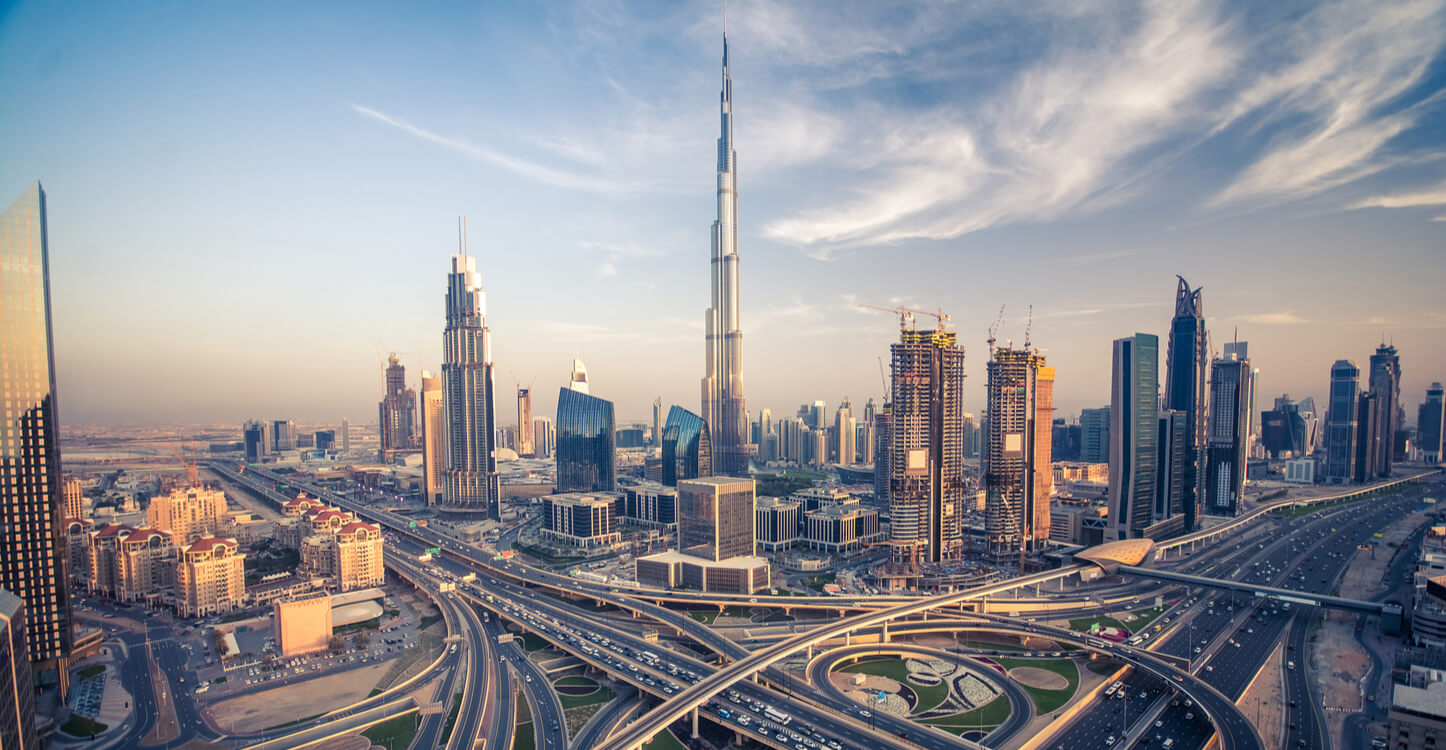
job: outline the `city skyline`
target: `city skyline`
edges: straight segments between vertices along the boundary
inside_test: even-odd
[[[627,422],[646,419],[651,399],[695,405],[705,224],[715,213],[708,176],[715,163],[718,8],[697,6],[634,9],[433,11],[401,23],[383,13],[346,18],[205,12],[168,18],[142,8],[122,23],[136,33],[107,37],[110,8],[81,21],[49,8],[14,8],[0,27],[7,92],[29,105],[0,115],[0,138],[18,146],[0,173],[14,195],[39,177],[51,198],[56,351],[62,423],[237,423],[259,415],[332,422],[368,414],[378,397],[376,341],[400,352],[413,374],[440,366],[434,270],[450,251],[453,216],[488,228],[474,253],[493,297],[497,366],[549,395],[560,363],[579,353]],[[890,319],[858,310],[858,301],[949,309],[969,356],[965,409],[977,413],[984,400],[984,331],[1001,303],[1009,306],[1000,337],[1022,339],[1026,306],[1034,305],[1033,338],[1060,373],[1056,401],[1062,415],[1108,403],[1110,341],[1138,330],[1166,335],[1175,273],[1204,288],[1216,349],[1227,327],[1252,341],[1261,395],[1325,398],[1331,362],[1365,359],[1383,337],[1402,351],[1402,401],[1413,404],[1446,367],[1438,253],[1446,227],[1440,162],[1429,134],[1441,121],[1443,13],[1426,3],[1363,7],[1119,6],[1074,11],[1069,33],[1047,11],[838,8],[838,23],[819,23],[824,6],[735,3],[729,22],[743,179],[739,244],[750,265],[741,293],[749,339],[748,391],[753,410],[881,396],[876,363],[894,336]],[[225,22],[237,27],[191,67],[174,62]],[[351,74],[323,64],[303,39],[318,32]],[[1105,114],[1104,99],[1128,92],[1138,107]],[[517,54],[548,56],[535,74],[510,64]],[[981,39],[967,31],[984,21],[1016,33]],[[529,94],[532,75],[547,75],[555,87]],[[399,52],[370,55],[394,31]],[[279,52],[276,62],[254,63],[254,48]],[[97,88],[101,70],[129,83]],[[71,34],[28,34],[41,25]]]

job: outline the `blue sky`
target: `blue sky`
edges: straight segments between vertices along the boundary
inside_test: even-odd
[[[617,400],[621,419],[644,418],[651,396],[697,408],[714,184],[721,21],[720,3],[246,4],[13,4],[0,13],[0,195],[17,196],[37,177],[49,193],[53,309],[62,417],[68,423],[374,419],[384,351],[398,351],[413,373],[439,363],[444,277],[462,214],[486,285],[500,391],[532,381],[538,414],[550,413],[575,351],[589,364],[596,394]],[[856,304],[907,304],[950,312],[968,351],[971,412],[982,407],[986,329],[1006,304],[1001,338],[1023,339],[1026,308],[1033,306],[1032,340],[1057,366],[1060,414],[1107,403],[1111,339],[1138,331],[1165,334],[1177,272],[1201,286],[1216,350],[1238,330],[1261,373],[1259,397],[1322,395],[1332,360],[1364,361],[1383,334],[1400,347],[1409,415],[1430,381],[1446,379],[1446,158],[1446,12],[1439,2],[1280,3],[785,2],[736,0],[728,7],[738,150],[746,385],[750,406],[788,415],[802,402],[880,396],[878,366],[897,324]]]

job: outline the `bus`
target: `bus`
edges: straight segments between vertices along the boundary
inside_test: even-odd
[[[646,651],[639,655],[640,660],[647,662],[650,664],[655,664],[659,659],[658,655],[650,651]]]
[[[765,717],[772,721],[782,725],[787,726],[792,720],[791,716],[780,712],[770,705],[765,711]]]

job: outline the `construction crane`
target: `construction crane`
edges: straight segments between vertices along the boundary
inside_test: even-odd
[[[1024,339],[1024,350],[1029,350],[1030,346],[1030,335],[1032,327],[1032,304],[1027,307],[1027,317],[1025,334]]]
[[[891,308],[867,304],[859,304],[863,308],[900,315],[900,330],[904,330],[907,323],[915,322],[915,315],[925,315],[935,318],[940,329],[948,325],[951,318],[948,314],[943,313],[941,308],[936,308],[935,312],[899,306]]]
[[[886,376],[881,356],[877,358],[878,360],[879,369],[883,390],[883,403],[887,404],[889,402],[891,394],[891,390]]]
[[[173,454],[182,465],[184,467],[190,487],[195,487],[199,486],[198,468],[195,461],[187,462],[177,445],[173,443],[170,447]]]
[[[991,356],[994,349],[994,345],[996,341],[996,334],[1002,323],[1006,306],[1002,304],[994,322],[989,326],[988,333],[987,343]]]

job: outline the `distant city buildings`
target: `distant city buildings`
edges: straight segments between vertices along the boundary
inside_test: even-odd
[[[1110,406],[1082,410],[1080,417],[1081,437],[1081,446],[1079,460],[1086,463],[1110,463],[1110,435],[1111,413]]]
[[[891,345],[892,388],[889,460],[892,561],[895,566],[905,565],[915,574],[919,563],[958,559],[963,553],[962,519],[965,490],[963,473],[964,349],[958,344],[957,333],[940,326],[936,331],[901,328],[899,342]]]
[[[267,426],[260,421],[252,420],[246,422],[243,427],[243,446],[246,463],[259,463],[270,453],[267,437]]]
[[[1329,395],[1325,434],[1325,447],[1326,453],[1323,481],[1329,484],[1343,484],[1354,480],[1355,471],[1359,385],[1359,369],[1352,361],[1341,359],[1332,364],[1330,372]]]
[[[72,478],[63,480],[62,489],[62,518],[67,519],[80,519],[86,517],[85,506],[85,500],[82,489],[82,483],[77,479]]]
[[[336,445],[335,430],[318,430],[313,433],[313,445],[316,450],[328,453],[334,451]]]
[[[550,417],[534,417],[533,426],[535,457],[543,459],[554,457],[557,438],[556,428]]]
[[[396,354],[390,354],[384,373],[385,390],[383,398],[379,405],[380,460],[390,463],[400,451],[411,450],[416,447],[415,416],[416,395],[413,389],[406,387],[405,368],[400,362]]]
[[[1400,408],[1400,385],[1401,371],[1398,352],[1393,345],[1381,344],[1369,360],[1368,391],[1359,396],[1357,414],[1356,457],[1354,479],[1358,484],[1389,477],[1395,456],[1396,436],[1401,427]]]
[[[271,427],[271,444],[272,452],[279,453],[297,449],[296,430],[294,422],[290,420],[273,420]]]
[[[60,686],[62,695],[68,692],[67,658],[73,643],[71,602],[67,586],[61,464],[56,406],[56,380],[51,332],[46,195],[37,181],[0,215],[0,285],[5,303],[0,305],[0,328],[6,341],[0,378],[6,429],[0,431],[0,450],[5,478],[0,484],[0,518],[5,530],[0,537],[0,587],[24,599],[26,652],[34,662],[39,684]]]
[[[1446,409],[1443,409],[1443,385],[1439,382],[1433,382],[1426,390],[1425,400],[1419,407],[1417,413],[1417,431],[1416,443],[1422,461],[1428,463],[1438,463],[1443,461],[1443,437],[1446,437]]]
[[[465,254],[465,235],[462,253],[452,257],[447,289],[442,374],[447,431],[446,451],[447,459],[443,473],[442,510],[472,514],[484,514],[493,519],[500,518],[500,480],[496,469],[495,442],[494,379],[490,348],[490,334],[485,317],[485,296],[474,258]]]
[[[518,386],[517,390],[518,432],[517,453],[524,458],[531,458],[536,456],[534,426],[532,417],[531,388]]]
[[[423,370],[421,377],[422,388],[420,405],[421,419],[421,436],[423,467],[423,499],[428,506],[434,506],[443,500],[443,472],[446,465],[446,407],[444,391],[441,378]]]
[[[997,559],[1034,550],[1047,543],[1050,526],[1050,499],[1053,476],[1051,466],[1054,368],[1048,367],[1044,356],[1030,349],[992,348],[988,365],[987,406],[990,417],[982,454],[985,497],[985,531],[988,550]]]
[[[1180,502],[1184,515],[1184,532],[1198,529],[1203,512],[1206,429],[1206,370],[1210,355],[1200,288],[1192,289],[1183,277],[1178,277],[1174,317],[1171,322],[1168,347],[1164,409],[1184,412],[1186,424],[1184,494]],[[1113,429],[1119,422],[1112,422]]]
[[[1313,455],[1317,445],[1321,442],[1319,421],[1314,400],[1308,397],[1297,403],[1286,394],[1275,399],[1273,410],[1261,412],[1261,445],[1271,458],[1282,458],[1287,456],[1302,457]]]
[[[616,443],[614,410],[612,402],[590,395],[585,391],[570,387],[560,388],[557,405],[556,488],[559,493],[578,492],[610,492],[616,490]],[[576,366],[574,373],[581,371],[581,362],[575,360]],[[580,382],[574,378],[571,385],[575,386]]]
[[[1212,362],[1210,385],[1209,424],[1205,478],[1207,512],[1213,515],[1234,516],[1242,510],[1253,406],[1252,399],[1254,377],[1244,341],[1226,345],[1225,356]]]

